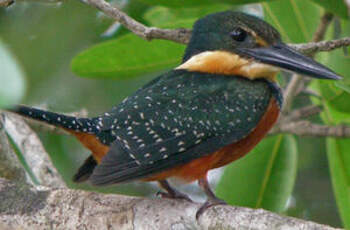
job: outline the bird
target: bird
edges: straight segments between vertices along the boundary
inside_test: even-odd
[[[199,185],[207,196],[207,200],[198,211],[198,213],[215,204],[221,204],[225,202],[217,197],[208,184],[207,175],[209,170],[224,166],[246,155],[260,142],[277,121],[283,104],[283,94],[277,80],[277,74],[283,70],[315,78],[339,80],[340,76],[325,66],[291,48],[283,42],[278,31],[262,19],[242,12],[226,11],[210,14],[197,20],[194,24],[191,37],[184,54],[182,62],[175,68],[155,78],[107,112],[93,118],[82,118],[60,114],[22,105],[13,106],[9,111],[62,128],[77,138],[92,154],[87,158],[73,178],[74,182],[88,181],[95,186],[123,183],[137,180],[146,181],[157,181],[164,192],[160,193],[160,197],[190,199],[171,185],[167,180],[174,177],[186,182],[198,181]]]

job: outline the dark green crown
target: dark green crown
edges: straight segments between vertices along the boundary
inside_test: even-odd
[[[240,12],[226,11],[209,15],[197,21],[194,26],[191,39],[184,56],[183,61],[187,60],[194,55],[205,51],[222,50],[230,51],[234,52],[237,47],[244,48],[242,47],[251,48],[258,46],[255,39],[249,32],[244,42],[238,42],[232,39],[231,33],[238,28],[247,29],[256,32],[254,33],[269,44],[272,44],[280,40],[280,36],[277,30],[264,21],[256,17]]]

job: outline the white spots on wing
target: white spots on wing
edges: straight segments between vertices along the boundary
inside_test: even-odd
[[[141,113],[139,114],[141,119],[144,120],[145,118],[144,117],[144,113],[143,112],[139,112]]]
[[[178,144],[178,146],[184,145],[186,143],[183,141],[179,141]]]

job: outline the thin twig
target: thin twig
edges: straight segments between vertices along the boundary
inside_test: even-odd
[[[300,119],[307,118],[314,115],[319,114],[322,110],[321,106],[317,105],[310,105],[308,106],[302,107],[302,108],[291,111],[291,112],[286,119],[289,121],[296,121]]]
[[[333,50],[336,49],[348,46],[350,46],[350,37],[344,37],[344,38],[333,40],[318,42],[313,42],[301,44],[289,44],[289,46],[290,46],[302,53],[307,54],[315,53],[320,52],[328,52]]]
[[[14,0],[0,0],[0,7],[7,7],[13,4],[14,2]]]
[[[187,29],[163,29],[152,27],[148,27],[130,17],[126,14],[116,7],[103,0],[86,0],[84,2],[95,7],[103,12],[107,15],[114,19],[131,31],[135,34],[146,40],[159,39],[164,39],[169,40],[180,43],[188,43],[191,33],[191,31]]]
[[[285,122],[281,124],[271,131],[270,134],[282,133],[286,133],[293,134],[301,136],[328,137],[343,138],[349,138],[350,136],[350,127],[345,125],[330,126],[311,123],[310,121],[302,120],[304,121],[290,122]]]
[[[137,35],[147,40],[157,39],[161,39],[173,41],[178,43],[187,44],[190,39],[191,34],[191,30],[187,29],[162,29],[154,27],[148,27],[130,17],[119,9],[115,7],[103,0],[82,0],[82,2],[95,7],[102,11],[108,16],[114,19],[120,23],[128,29]],[[346,37],[341,39],[323,42],[315,42],[300,44],[288,44],[292,47],[301,52],[305,54],[309,54],[314,52],[329,51],[346,46],[350,46],[350,37]],[[319,27],[316,38],[318,39],[324,37],[320,33],[324,31],[328,24],[326,20],[330,18],[329,13],[326,13],[322,18],[321,23],[323,25]]]
[[[326,12],[325,12],[321,18],[320,20],[321,20],[319,25],[314,34],[312,40],[314,42],[318,42],[323,40],[326,32],[333,18],[334,17],[332,13]]]
[[[284,102],[283,113],[288,113],[292,106],[292,103],[294,98],[297,94],[298,90],[300,92],[307,84],[303,80],[302,76],[298,74],[293,74],[292,78],[285,91],[284,96]],[[318,42],[323,39],[328,28],[333,18],[333,16],[331,13],[325,12],[321,18],[320,23],[313,37],[312,42]],[[314,50],[311,52],[306,53],[311,57],[315,56],[316,50]]]

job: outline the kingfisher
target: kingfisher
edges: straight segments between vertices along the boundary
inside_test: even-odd
[[[277,30],[260,18],[240,12],[226,11],[208,15],[195,22],[190,41],[185,51],[182,63],[175,68],[159,76],[142,87],[108,112],[96,117],[88,118],[80,118],[20,105],[11,108],[12,112],[62,128],[77,138],[92,154],[87,158],[73,178],[75,182],[89,181],[96,186],[122,183],[136,180],[147,181],[157,181],[164,190],[161,197],[190,199],[168,183],[167,179],[172,177],[179,178],[185,182],[191,182],[196,180],[207,196],[207,200],[199,210],[203,210],[211,205],[223,203],[210,188],[207,178],[208,171],[228,164],[244,156],[256,146],[274,125],[280,113],[283,100],[282,91],[278,84],[276,77],[280,69],[320,79],[342,79],[335,72],[298,52],[283,43]]]

